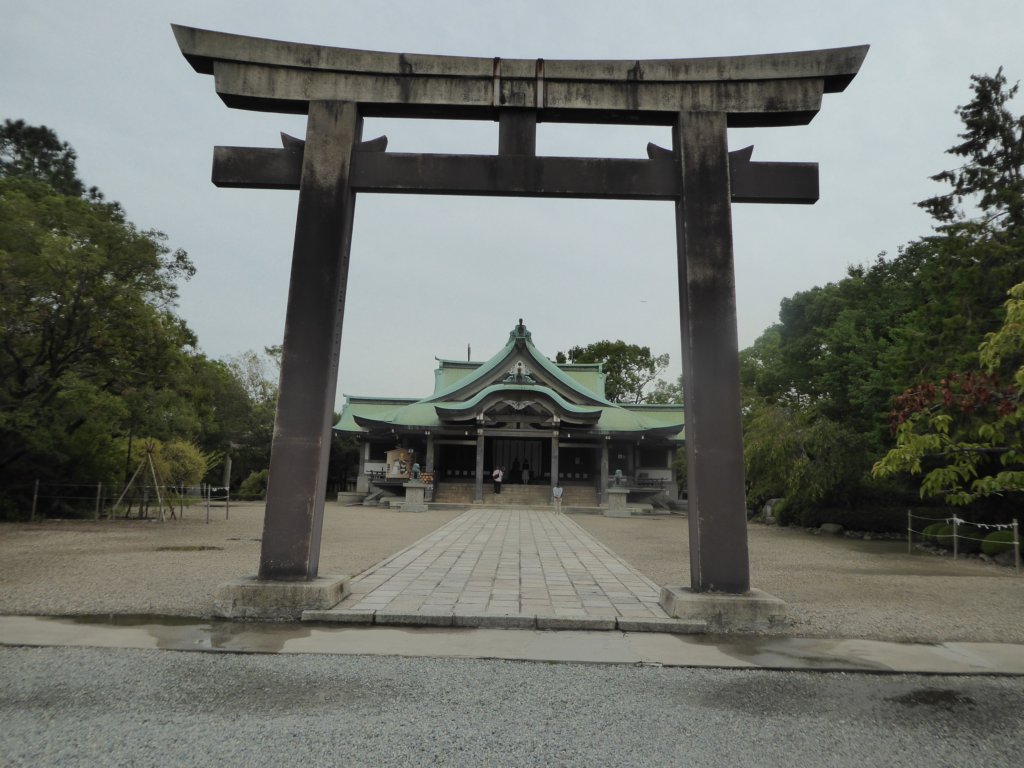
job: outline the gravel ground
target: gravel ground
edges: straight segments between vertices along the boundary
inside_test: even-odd
[[[752,524],[747,528],[752,585],[786,601],[792,622],[784,634],[808,637],[833,637],[925,642],[968,641],[1024,643],[1024,577],[1016,577],[1013,569],[973,559],[956,560],[917,550],[907,555],[906,542],[856,539],[810,534],[805,530]],[[611,550],[660,585],[689,585],[688,520],[679,516],[611,518],[595,515],[577,515],[572,518]]]
[[[1024,578],[1014,577],[1014,570],[973,560],[956,561],[921,552],[907,555],[905,543],[813,536],[805,531],[750,525],[749,534],[752,585],[786,600],[793,622],[785,633],[796,636],[862,638],[932,642],[957,640],[1024,643]],[[187,512],[183,521],[50,522],[0,525],[0,614],[58,615],[81,614],[157,614],[205,617],[210,615],[214,593],[220,583],[256,573],[263,511],[261,505],[232,505],[230,520],[224,520],[224,509],[215,509],[209,525],[200,510]],[[371,508],[327,506],[320,563],[320,574],[355,574],[403,548],[459,514],[455,509],[411,514]],[[689,584],[687,520],[678,516],[648,516],[621,519],[579,514],[571,518],[657,584]]]
[[[115,649],[0,648],[0,764],[13,766],[390,766],[585,766],[722,765],[854,768],[916,766],[1020,766],[1019,714],[1024,706],[1024,689],[1015,678],[949,678],[666,668],[371,657],[207,654]]]

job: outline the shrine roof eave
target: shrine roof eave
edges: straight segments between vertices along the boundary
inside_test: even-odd
[[[414,399],[402,398],[351,396],[346,395],[346,401],[342,408],[340,418],[334,426],[336,430],[348,432],[358,432],[363,431],[355,421],[356,414],[364,418],[385,418],[400,408],[418,402]]]
[[[584,441],[605,438],[614,440],[667,442],[676,445],[685,444],[685,430],[677,426],[625,430],[603,429],[590,425],[562,425],[562,441],[571,442],[575,439]],[[356,417],[357,426],[353,428],[340,423],[333,428],[340,432],[360,434],[367,436],[387,436],[407,434],[421,435],[431,433],[440,436],[448,434],[459,434],[466,429],[466,425],[440,423],[436,425],[406,424],[379,421],[363,417]],[[542,430],[543,435],[551,435],[551,430]],[[532,437],[528,431],[523,431],[523,437]],[[475,437],[475,425],[470,433]]]
[[[553,404],[560,417],[565,417],[584,422],[596,422],[602,415],[604,408],[585,407],[573,404],[548,387],[535,385],[497,384],[482,389],[471,398],[463,402],[443,403],[435,403],[435,410],[440,418],[456,418],[463,415],[475,413],[479,406],[488,400],[499,398],[504,394],[517,398],[524,396],[539,397]]]

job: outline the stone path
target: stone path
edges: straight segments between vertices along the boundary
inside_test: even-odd
[[[373,613],[375,623],[421,623],[478,626],[536,626],[543,628],[624,628],[629,624],[676,624],[676,631],[686,630],[677,620],[671,619],[658,604],[660,588],[609,551],[569,518],[549,510],[475,509],[466,512],[408,548],[351,579],[351,594],[331,611],[306,612],[305,619],[356,621]]]

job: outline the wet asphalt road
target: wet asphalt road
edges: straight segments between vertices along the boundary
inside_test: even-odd
[[[206,653],[118,649],[0,647],[0,766],[421,766],[685,766],[1015,766],[1024,764],[1024,679],[1017,677],[953,677],[697,669],[418,658]]]

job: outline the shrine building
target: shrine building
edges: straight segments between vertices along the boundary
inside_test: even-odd
[[[413,462],[420,464],[424,480],[434,486],[434,501],[495,502],[491,478],[494,467],[505,467],[505,488],[523,484],[523,468],[528,469],[527,485],[539,487],[533,494],[544,500],[556,476],[575,505],[590,506],[606,503],[608,483],[621,471],[622,483],[642,500],[666,495],[674,500],[678,491],[672,467],[675,451],[684,443],[682,404],[625,404],[608,401],[605,392],[605,374],[600,363],[554,363],[536,349],[530,333],[521,320],[510,333],[506,344],[486,362],[438,360],[433,393],[421,399],[347,396],[336,431],[357,435],[361,445],[357,491],[368,493],[376,487],[399,486],[409,479]]]

